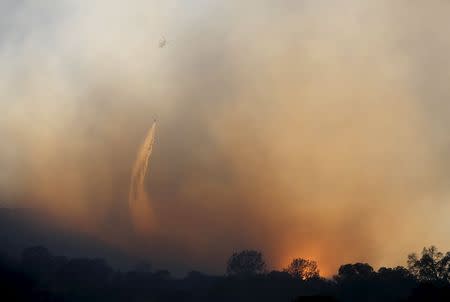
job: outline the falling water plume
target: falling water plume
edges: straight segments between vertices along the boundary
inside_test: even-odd
[[[146,234],[153,229],[154,223],[154,219],[153,212],[150,205],[150,199],[145,188],[145,179],[148,173],[150,159],[152,151],[156,128],[156,122],[154,122],[138,152],[136,160],[132,171],[129,196],[129,206],[132,220],[135,230],[140,233],[144,233]]]

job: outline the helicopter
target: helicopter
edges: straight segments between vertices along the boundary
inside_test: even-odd
[[[158,45],[160,49],[161,48],[164,48],[168,43],[167,39],[164,37],[162,37],[159,41]]]

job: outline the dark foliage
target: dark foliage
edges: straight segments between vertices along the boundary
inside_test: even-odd
[[[433,246],[428,248],[424,248],[419,259],[415,253],[408,255],[408,267],[412,274],[419,280],[423,282],[440,283],[444,284],[450,282],[450,252],[447,252],[445,255],[437,250],[437,248]]]
[[[265,273],[266,265],[261,252],[253,250],[246,250],[239,252],[235,252],[229,259],[227,263],[227,275],[253,275]]]
[[[245,251],[233,254],[227,264],[227,274],[223,276],[210,276],[197,271],[192,271],[183,278],[175,278],[166,270],[152,271],[149,263],[140,263],[133,269],[128,272],[115,271],[103,259],[69,258],[54,255],[45,248],[37,246],[25,249],[17,261],[0,253],[0,289],[1,301],[60,301],[64,302],[89,301],[127,302],[142,301],[285,301],[301,302],[305,301],[348,302],[396,301],[400,302],[437,301],[450,301],[450,285],[448,277],[449,253],[445,254],[440,253],[433,247],[424,249],[420,257],[411,255],[408,259],[408,267],[381,268],[376,272],[368,263],[358,263],[342,265],[333,279],[323,279],[318,274],[317,264],[313,261],[299,258],[293,260],[290,266],[283,271],[266,272],[264,259],[262,253],[257,251]]]

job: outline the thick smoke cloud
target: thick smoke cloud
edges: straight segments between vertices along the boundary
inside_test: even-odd
[[[120,1],[88,1],[3,1],[0,5],[0,138],[0,194],[15,205],[41,208],[60,221],[89,232],[126,250],[151,258],[156,265],[179,269],[196,268],[221,272],[227,256],[234,250],[244,248],[262,249],[272,267],[280,267],[296,256],[315,258],[325,274],[331,273],[340,262],[369,261],[375,265],[404,263],[403,255],[432,242],[448,248],[445,215],[449,210],[446,187],[449,181],[447,102],[450,40],[447,32],[449,5],[446,1],[316,1],[218,1],[136,1],[127,5]],[[145,239],[133,238],[127,203],[131,169],[137,150],[155,117],[159,125],[147,186],[152,202],[156,230]],[[168,46],[159,49],[158,41],[166,36]]]

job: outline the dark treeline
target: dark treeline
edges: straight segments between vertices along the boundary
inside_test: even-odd
[[[368,263],[343,264],[334,277],[329,279],[321,278],[316,261],[298,258],[294,259],[288,267],[280,271],[267,271],[263,255],[257,251],[247,250],[235,253],[231,256],[226,264],[226,274],[222,276],[212,276],[195,271],[190,272],[183,278],[175,278],[167,270],[152,270],[148,263],[139,263],[132,270],[125,272],[113,270],[104,259],[70,258],[53,255],[44,247],[36,246],[25,249],[18,260],[0,254],[0,289],[1,301],[150,301],[343,301],[450,301],[450,252],[443,254],[434,247],[424,248],[420,255],[412,254],[408,256],[407,267],[381,268],[376,272]]]

